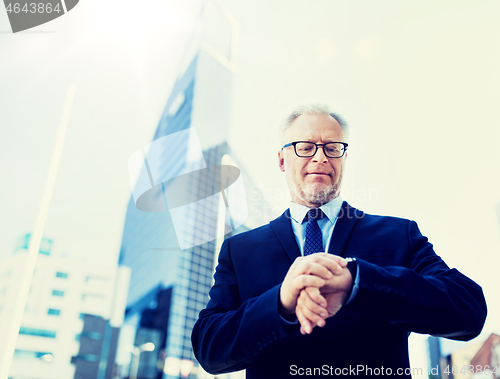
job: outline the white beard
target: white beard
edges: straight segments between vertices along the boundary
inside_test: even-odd
[[[319,205],[319,206],[329,202],[336,197],[338,193],[338,189],[333,185],[327,185],[323,183],[308,183],[302,188],[298,188],[298,191],[296,193],[301,199],[308,203]]]

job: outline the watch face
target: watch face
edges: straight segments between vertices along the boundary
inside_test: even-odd
[[[356,275],[357,271],[357,265],[356,258],[352,257],[353,258],[346,258],[347,262],[348,262],[347,267],[349,270],[353,278],[353,280]]]

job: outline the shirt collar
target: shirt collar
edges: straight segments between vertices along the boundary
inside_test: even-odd
[[[328,218],[331,223],[335,223],[341,208],[343,201],[341,197],[337,196],[336,198],[325,204],[319,207]],[[310,208],[300,204],[291,201],[290,206],[290,213],[291,217],[296,223],[301,224],[303,220]]]

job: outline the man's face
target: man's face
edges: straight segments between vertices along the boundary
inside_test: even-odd
[[[324,155],[323,149],[319,147],[315,155],[308,158],[299,157],[295,154],[293,145],[282,150],[278,153],[280,170],[285,172],[287,183],[290,190],[292,201],[306,206],[310,208],[316,208],[330,201],[339,195],[347,153],[341,158],[329,158]],[[331,116],[322,114],[301,115],[291,124],[284,134],[284,144],[299,141],[308,141],[320,144],[331,142],[345,142],[343,132],[339,123]]]

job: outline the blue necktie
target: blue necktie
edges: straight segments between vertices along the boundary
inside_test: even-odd
[[[304,251],[304,256],[324,251],[323,247],[322,238],[322,233],[320,228],[316,220],[325,217],[324,213],[318,208],[309,210],[303,221],[307,221],[305,236]]]

